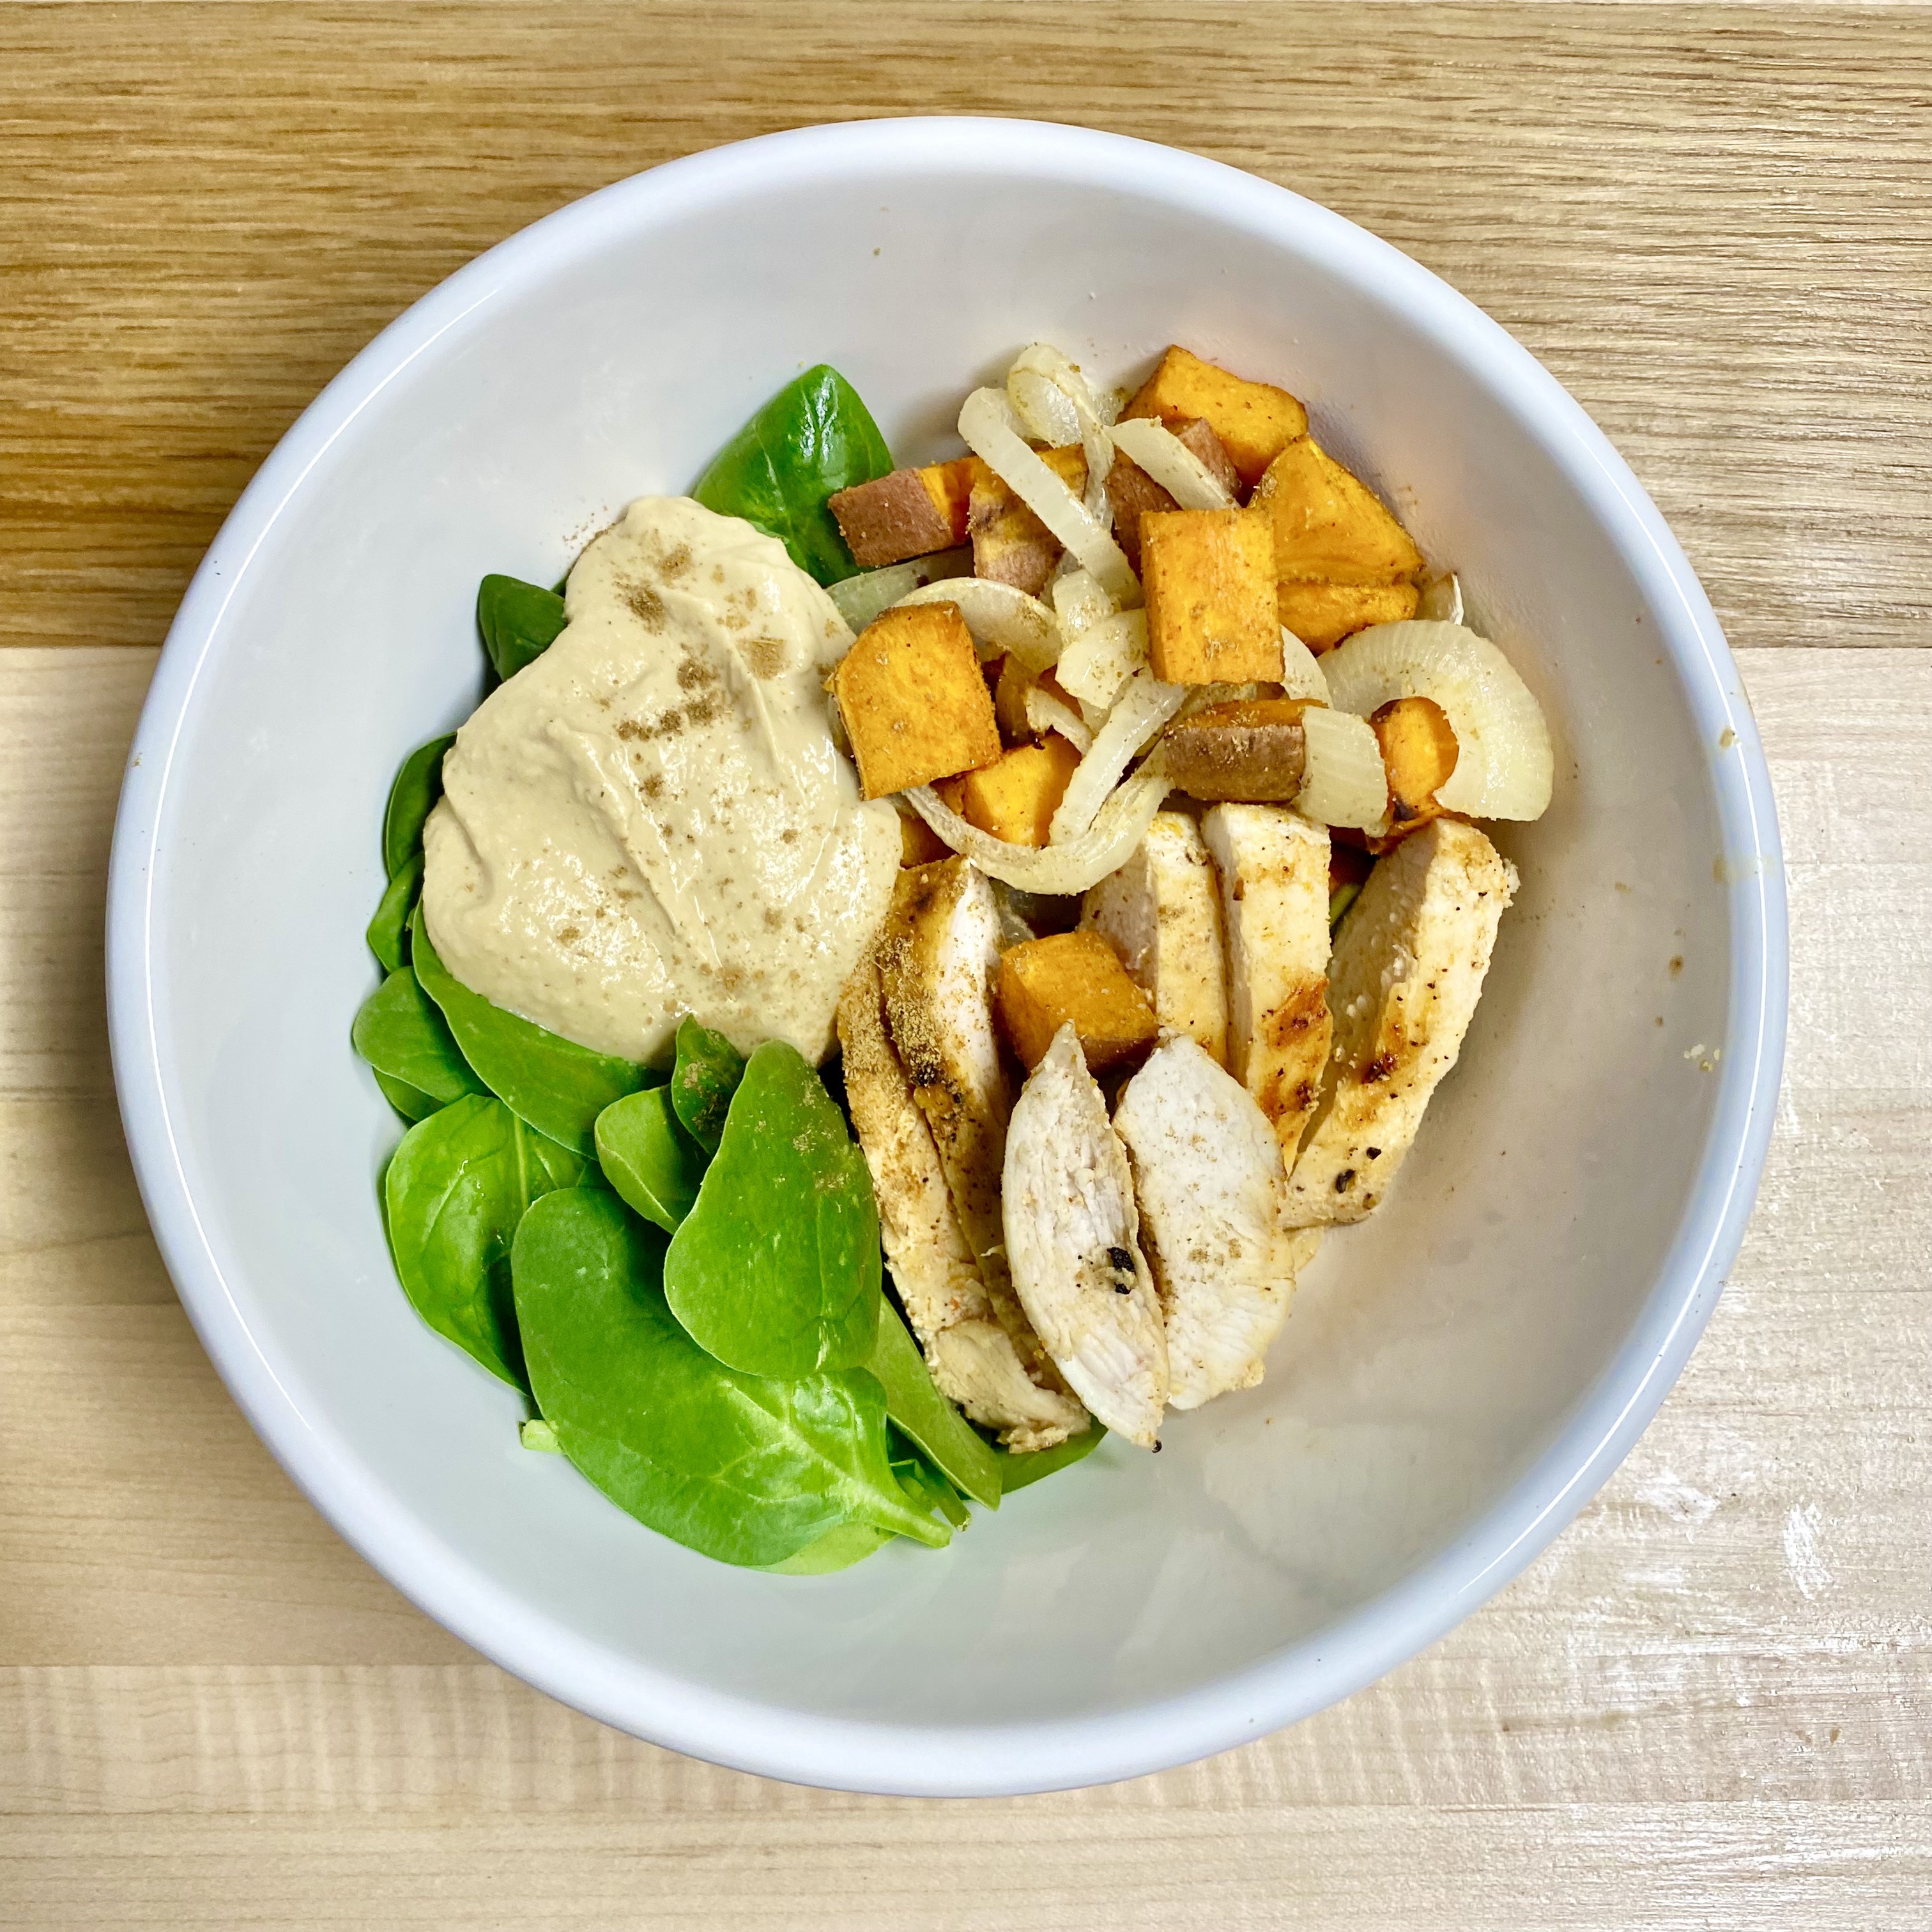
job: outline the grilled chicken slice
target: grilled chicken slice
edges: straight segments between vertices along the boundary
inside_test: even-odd
[[[1072,1389],[1106,1426],[1142,1447],[1154,1448],[1168,1388],[1168,1354],[1160,1300],[1138,1240],[1138,1218],[1126,1154],[1108,1120],[1104,1096],[1088,1069],[1072,1024],[1064,1025],[1026,1084],[1012,1115],[1004,1170],[1004,1223],[1012,1281],[1026,1314]]]
[[[1082,923],[1106,936],[1120,956],[1130,975],[1148,996],[1162,1027],[1192,1036],[1218,1064],[1226,1063],[1228,1018],[1222,918],[1216,872],[1198,824],[1185,814],[1162,812],[1154,818],[1141,845],[1124,866],[1088,891],[1083,904]]]
[[[1031,1381],[1065,1398],[1064,1384],[1014,1294],[1001,1226],[1000,1184],[1012,1091],[994,1027],[992,998],[1001,942],[1000,916],[987,878],[967,860],[956,857],[901,871],[892,904],[875,950],[889,1034],[931,1134],[963,1236],[976,1261],[994,1316],[1008,1335]],[[1067,1400],[1067,1430],[1078,1433],[1078,1404]]]
[[[872,958],[863,958],[842,992],[837,1017],[848,1106],[872,1178],[887,1266],[938,1388],[972,1420],[998,1431],[1002,1442],[1017,1451],[1047,1448],[1088,1426],[1088,1418],[1067,1395],[1033,1382],[1006,1331],[994,1318],[977,1262],[963,1237],[932,1137],[884,1026],[880,975]]]
[[[1294,1226],[1360,1221],[1382,1200],[1413,1141],[1432,1094],[1454,1064],[1480,994],[1501,917],[1516,890],[1516,874],[1479,830],[1443,818],[1411,835],[1378,862],[1342,928],[1329,982],[1335,1046],[1313,1124],[1290,1176],[1286,1216]]]
[[[1265,1354],[1288,1316],[1294,1274],[1288,1234],[1280,1219],[1282,1157],[1272,1126],[1246,1090],[1189,1037],[1166,1039],[1124,1088],[1113,1123],[1128,1152],[1139,1213],[1142,1241],[1162,1305],[1169,1368],[1169,1406],[1185,1410],[1262,1379]]]
[[[1274,1126],[1286,1165],[1292,1166],[1304,1130],[1316,1107],[1330,1049],[1331,1028],[1326,994],[1328,956],[1328,830],[1280,806],[1229,803],[1214,806],[1204,817],[1202,830],[1217,868],[1227,944],[1228,998],[1228,1069],[1254,1096]]]

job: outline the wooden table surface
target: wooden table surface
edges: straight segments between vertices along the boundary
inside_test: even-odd
[[[1932,8],[974,4],[20,4],[0,0],[0,1925],[40,1928],[1874,1928],[1932,1920],[1932,927],[1925,796],[1932,746]],[[1384,235],[1469,293],[1544,358],[1612,436],[1682,538],[1738,649],[1771,758],[1787,845],[1794,963],[1792,1042],[1777,1137],[1751,1237],[1690,1371],[1622,1472],[1526,1576],[1420,1660],[1295,1730],[1190,1769],[1080,1795],[951,1804],[819,1795],[718,1771],[602,1730],[486,1665],[400,1598],[336,1539],[254,1440],[198,1349],[152,1245],[122,1147],[104,1040],[100,905],[123,753],[172,606],[238,490],[318,387],[386,321],[473,253],[588,189],[693,148],[809,121],[925,111],[996,111],[1091,122],[1205,152],[1297,188]]]

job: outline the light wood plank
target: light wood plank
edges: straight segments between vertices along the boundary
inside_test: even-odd
[[[1190,4],[1122,0],[1102,10],[1007,4],[581,1],[564,25],[543,4],[356,6],[293,0],[153,4],[0,8],[0,109],[9,143],[0,193],[0,639],[19,643],[157,643],[188,573],[243,482],[314,392],[388,319],[469,256],[550,208],[619,176],[695,148],[810,121],[936,111],[1073,118],[1224,158],[1340,209],[1432,266],[1513,329],[1568,383],[1629,456],[1688,546],[1740,643],[1924,644],[1932,617],[1932,368],[1922,291],[1932,220],[1932,16],[1924,8]]]

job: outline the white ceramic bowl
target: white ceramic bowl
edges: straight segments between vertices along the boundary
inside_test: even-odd
[[[262,468],[207,556],[175,622],[140,727],[115,839],[109,928],[112,1033],[123,1114],[149,1214],[183,1301],[235,1396],[282,1462],[346,1538],[432,1616],[531,1683],[615,1726],[720,1762],[814,1784],[926,1794],[1004,1792],[1117,1779],[1236,1744],[1323,1706],[1419,1651],[1499,1588],[1553,1537],[1625,1454],[1688,1356],[1742,1236],[1771,1125],[1785,1019],[1785,911],[1771,794],[1744,693],[1712,612],[1675,542],[1607,442],[1534,360],[1456,293],[1378,240],[1289,194],[1206,160],[1108,136],[1030,124],[937,119],[820,128],[715,151],[621,184],[559,212],[471,264],[404,315],[330,386]],[[1111,1442],[1082,1468],[1020,1494],[940,1555],[901,1544],[834,1578],[780,1580],[713,1564],[638,1526],[557,1460],[518,1447],[518,1400],[418,1323],[394,1280],[376,1216],[375,1178],[398,1127],[347,1045],[350,1016],[376,977],[360,934],[379,894],[379,816],[403,752],[464,717],[479,694],[472,596],[489,569],[548,581],[629,497],[684,487],[752,409],[805,365],[830,360],[856,383],[902,459],[947,451],[959,398],[1034,338],[1124,378],[1173,340],[1306,398],[1323,439],[1382,488],[1543,698],[1560,748],[1556,804],[1542,823],[1502,834],[1524,878],[1472,1035],[1389,1204],[1312,1270],[1262,1387],[1171,1423],[1158,1460]]]

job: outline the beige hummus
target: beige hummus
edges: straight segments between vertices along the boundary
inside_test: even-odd
[[[818,1060],[830,1048],[838,991],[886,913],[898,865],[901,832],[890,802],[861,803],[854,770],[833,743],[823,679],[851,641],[836,607],[775,540],[683,498],[643,498],[588,547],[570,574],[566,628],[544,655],[491,694],[459,732],[443,766],[446,794],[425,827],[424,917],[433,944],[458,980],[496,1003],[584,1046],[634,1060],[664,1063],[683,1012],[724,1032],[742,1050],[776,1037]]]

